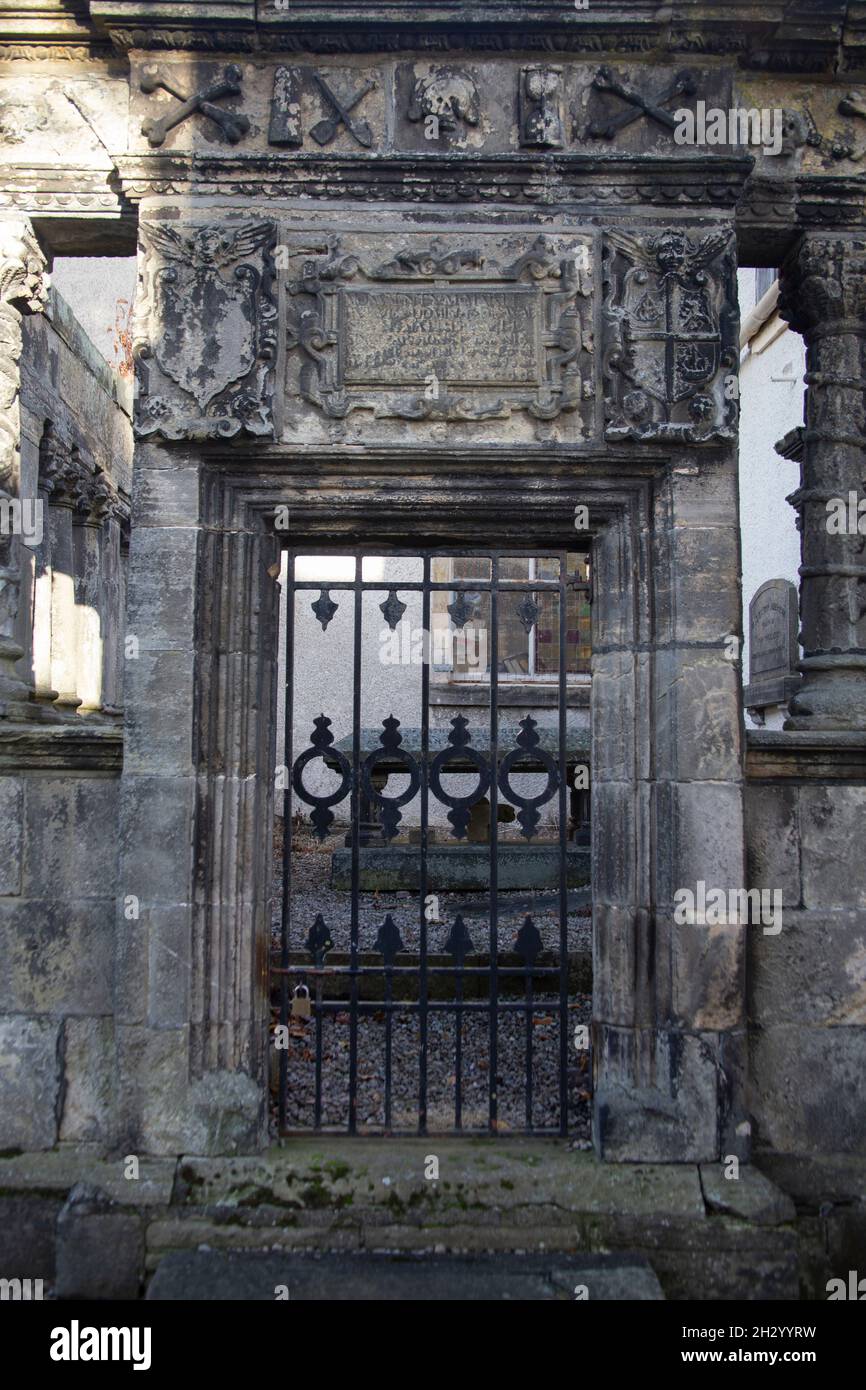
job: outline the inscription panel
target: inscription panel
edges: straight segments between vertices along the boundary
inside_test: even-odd
[[[449,438],[466,442],[554,440],[580,442],[598,425],[593,365],[593,236],[566,230],[530,234],[478,231],[433,235],[414,230],[327,237],[314,249],[307,235],[286,246],[284,291],[286,342],[286,433],[294,438],[427,443]]]
[[[540,382],[540,298],[533,288],[498,289],[461,286],[377,290],[345,288],[342,300],[343,379],[346,383],[387,385],[422,384],[434,376],[440,381],[469,386],[527,385]]]

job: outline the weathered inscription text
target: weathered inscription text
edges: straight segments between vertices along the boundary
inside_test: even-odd
[[[343,292],[344,381],[354,384],[396,384],[423,383],[430,377],[463,385],[496,385],[529,384],[538,382],[540,346],[538,294],[531,288],[494,289],[463,286],[456,288],[435,287],[393,290],[347,288]]]

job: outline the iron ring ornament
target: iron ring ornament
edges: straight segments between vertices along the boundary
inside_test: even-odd
[[[429,777],[430,786],[438,800],[452,808],[447,817],[452,826],[455,838],[461,839],[465,837],[468,828],[472,807],[487,793],[491,780],[490,767],[482,754],[470,746],[470,737],[466,718],[458,716],[451,721],[452,727],[447,746],[434,758],[430,766]],[[479,785],[468,795],[455,796],[443,790],[440,779],[446,763],[458,751],[462,758],[472,763],[478,771]]]
[[[311,737],[311,745],[294,762],[292,776],[292,785],[299,798],[312,807],[311,818],[318,840],[324,840],[333,821],[333,814],[329,808],[342,801],[352,788],[352,769],[345,755],[333,746],[334,737],[329,728],[332,721],[322,714],[314,722],[314,732]],[[321,756],[327,767],[340,772],[341,782],[337,789],[331,793],[319,795],[309,792],[303,785],[303,773],[308,763]]]
[[[420,788],[421,778],[417,762],[407,750],[401,747],[402,736],[399,732],[400,722],[391,714],[383,723],[383,732],[380,736],[381,748],[373,751],[365,760],[361,769],[362,786],[367,797],[381,809],[383,839],[389,841],[395,837],[401,817],[399,807],[413,800]],[[401,761],[409,776],[409,787],[397,796],[386,796],[372,784],[372,772],[376,765],[384,759]]]
[[[539,822],[538,808],[550,800],[560,787],[560,773],[552,756],[540,747],[540,740],[536,731],[537,723],[530,715],[520,721],[521,733],[517,739],[518,747],[510,751],[502,760],[498,774],[498,785],[504,797],[511,803],[519,807],[517,818],[521,826],[521,834],[527,839],[531,838]],[[544,790],[536,796],[528,797],[517,792],[511,787],[510,778],[514,765],[528,753],[542,765],[547,775],[547,784]]]

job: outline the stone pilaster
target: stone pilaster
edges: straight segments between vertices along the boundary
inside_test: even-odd
[[[9,504],[19,501],[20,467],[20,360],[22,348],[22,314],[40,311],[44,305],[43,269],[44,259],[29,223],[24,219],[0,220],[0,503],[5,504],[0,522],[0,718],[29,718],[29,689],[16,670],[16,662],[25,654],[20,639],[19,604],[21,581],[21,538],[14,528]]]
[[[786,728],[808,730],[866,729],[866,538],[857,525],[858,503],[866,497],[866,239],[806,233],[782,268],[779,309],[794,329],[803,335],[807,346],[806,414],[800,488],[789,499],[799,513],[802,558],[800,604],[803,685],[791,702]],[[840,525],[838,516],[843,510],[854,524]]]
[[[67,462],[59,468],[48,516],[52,562],[51,611],[52,638],[51,647],[51,684],[58,692],[56,704],[64,710],[76,711],[81,702],[76,689],[77,669],[77,622],[75,596],[75,566],[73,544],[73,513],[78,497],[81,478],[78,456],[70,452]]]
[[[97,475],[87,476],[83,470],[73,511],[73,539],[76,615],[76,689],[81,701],[78,713],[92,717],[101,711],[103,683],[103,665],[108,658],[100,589],[101,553],[100,538],[105,502],[99,505],[105,489],[97,494]]]

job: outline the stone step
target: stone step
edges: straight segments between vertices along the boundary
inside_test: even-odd
[[[169,1254],[161,1261],[147,1291],[146,1299],[162,1301],[273,1301],[278,1297],[292,1301],[479,1301],[664,1300],[664,1294],[649,1261],[638,1255],[482,1255],[469,1257],[370,1254],[308,1255],[200,1250]]]

